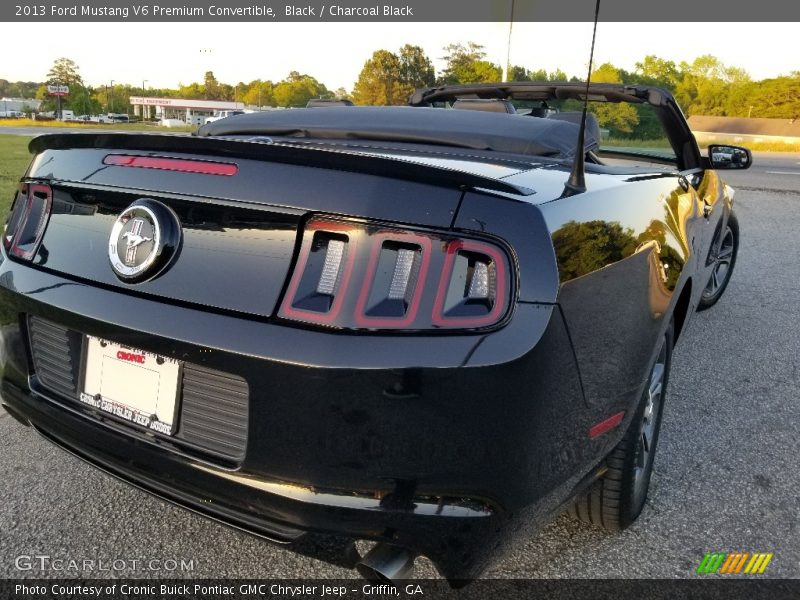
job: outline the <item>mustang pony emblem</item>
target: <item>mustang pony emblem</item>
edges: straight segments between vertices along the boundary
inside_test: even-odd
[[[144,224],[144,220],[140,218],[135,218],[133,222],[131,230],[125,232],[121,237],[127,241],[127,248],[125,256],[125,264],[129,266],[134,266],[136,262],[137,247],[144,242],[152,239],[140,235]]]
[[[181,241],[181,228],[176,215],[166,206],[155,200],[143,198],[136,201],[121,212],[111,229],[108,248],[108,255],[112,268],[117,276],[124,281],[134,283],[153,276],[164,268],[175,255],[175,251]]]
[[[124,233],[122,237],[127,240],[127,247],[135,247],[139,245],[144,242],[153,240],[152,238],[140,236],[130,231]]]

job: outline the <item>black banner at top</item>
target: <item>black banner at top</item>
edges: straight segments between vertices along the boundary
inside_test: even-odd
[[[14,0],[0,4],[0,20],[14,22],[342,22],[574,22],[593,21],[595,0],[557,0],[547,1],[525,0],[158,0],[151,2],[144,0]],[[680,43],[680,23],[685,21],[706,22],[777,22],[800,21],[800,3],[789,0],[760,0],[756,2],[740,2],[736,0],[602,0],[599,20],[606,22],[674,22],[676,43]],[[724,40],[724,31],[710,33]]]

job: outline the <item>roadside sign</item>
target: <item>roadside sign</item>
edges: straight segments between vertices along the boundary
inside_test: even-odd
[[[55,96],[62,96],[69,95],[69,86],[65,85],[48,85],[47,88],[48,95]]]

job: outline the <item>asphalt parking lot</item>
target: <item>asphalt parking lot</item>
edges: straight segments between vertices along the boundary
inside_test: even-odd
[[[622,534],[609,534],[560,516],[488,573],[489,577],[540,578],[630,577],[653,578],[690,578],[706,552],[774,552],[766,577],[800,578],[800,399],[795,395],[800,381],[800,266],[796,233],[800,216],[800,155],[759,155],[752,171],[731,174],[728,179],[738,190],[736,198],[742,241],[737,267],[725,296],[714,309],[697,315],[676,347],[650,496],[641,518]],[[47,555],[53,558],[138,561],[192,560],[192,571],[148,574],[201,577],[355,577],[353,572],[289,552],[167,504],[116,481],[60,451],[0,411],[0,577],[55,577],[63,574],[49,569],[21,571],[16,566],[19,555]],[[144,575],[132,567],[112,573],[119,577]]]

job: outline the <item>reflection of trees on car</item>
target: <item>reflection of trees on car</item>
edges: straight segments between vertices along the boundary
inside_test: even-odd
[[[553,233],[553,240],[562,281],[566,281],[579,277],[626,258],[650,242],[656,242],[661,263],[664,271],[663,280],[666,288],[670,290],[674,289],[685,261],[681,251],[670,244],[682,238],[673,234],[667,237],[668,225],[662,221],[654,220],[638,235],[630,228],[625,228],[618,222],[595,220],[584,222],[570,221]]]
[[[610,222],[599,220],[584,222],[570,221],[554,232],[552,237],[561,276],[564,281],[576,278],[623,259],[633,253],[638,244],[632,229],[625,228],[618,222]]]

